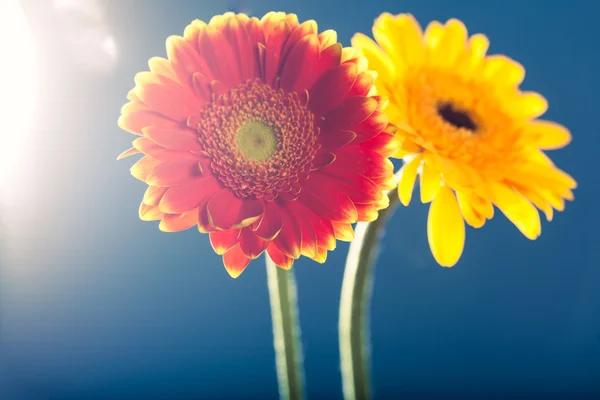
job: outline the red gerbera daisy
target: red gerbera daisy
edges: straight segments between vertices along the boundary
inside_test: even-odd
[[[392,129],[382,110],[387,103],[372,93],[372,74],[366,70],[366,60],[349,48],[342,48],[334,31],[318,32],[314,20],[299,24],[296,14],[268,13],[261,20],[241,14],[228,13],[212,18],[209,24],[196,20],[186,28],[183,37],[173,36],[167,39],[168,59],[152,58],[149,62],[150,72],[138,73],[119,121],[119,127],[140,136],[119,158],[140,152],[145,156],[131,168],[132,175],[148,184],[139,212],[142,220],[160,220],[160,229],[167,232],[180,231],[195,226],[202,232],[208,232],[215,252],[223,256],[225,267],[232,277],[238,277],[248,264],[266,250],[277,265],[288,269],[301,254],[323,263],[328,251],[335,248],[337,239],[349,241],[353,238],[352,222],[375,220],[378,211],[389,203],[382,191],[394,188],[392,163],[387,158],[394,150]]]

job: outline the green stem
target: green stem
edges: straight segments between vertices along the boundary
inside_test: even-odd
[[[293,271],[280,268],[266,255],[267,278],[270,298],[277,372],[281,399],[292,400],[300,400],[304,398],[303,385],[302,352],[300,340],[300,331],[298,320],[296,289]]]
[[[398,201],[397,193],[387,193],[390,197],[390,207],[380,211],[378,219],[372,222],[361,222],[356,225],[354,238],[350,246],[343,279],[340,304],[339,321],[339,332],[340,356],[344,396],[345,400],[364,400],[370,398],[370,363],[369,330],[368,331],[370,298],[372,290],[373,273],[377,251],[377,245],[386,222],[393,212]]]

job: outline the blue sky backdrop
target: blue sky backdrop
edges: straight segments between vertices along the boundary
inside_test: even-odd
[[[259,16],[273,9],[297,13],[301,20],[316,19],[321,30],[334,28],[345,46],[356,31],[369,33],[374,19],[382,12],[412,12],[421,23],[455,17],[463,20],[471,33],[484,32],[491,40],[490,52],[507,54],[528,68],[523,88],[541,92],[550,102],[546,117],[570,127],[575,138],[568,148],[550,153],[554,161],[579,181],[576,198],[551,224],[543,222],[543,234],[535,243],[526,239],[500,213],[481,230],[468,229],[466,249],[460,263],[450,270],[435,265],[425,238],[427,207],[417,202],[396,212],[388,227],[377,266],[372,307],[372,349],[374,389],[377,399],[497,395],[500,399],[517,394],[562,398],[600,395],[600,281],[598,149],[600,145],[598,92],[600,88],[598,3],[591,1],[507,1],[427,0],[379,1],[331,0],[273,1],[112,0],[99,2],[102,13],[83,14],[54,7],[55,1],[23,0],[36,45],[40,85],[33,125],[26,149],[8,183],[1,188],[0,339],[0,398],[9,400],[224,399],[277,399],[277,387],[265,271],[262,259],[253,262],[238,280],[230,279],[206,237],[195,230],[168,234],[158,231],[157,224],[139,221],[137,213],[145,185],[128,174],[133,158],[116,163],[115,156],[128,147],[133,137],[117,127],[116,122],[135,73],[147,68],[147,58],[165,55],[165,37],[181,32],[195,18],[206,20],[231,8]],[[294,267],[297,278],[308,396],[312,399],[341,399],[337,326],[340,289],[347,244],[341,242],[323,266],[303,258]],[[4,54],[2,62],[19,62]],[[85,29],[97,26],[97,37]],[[100,40],[111,35],[115,43]]]

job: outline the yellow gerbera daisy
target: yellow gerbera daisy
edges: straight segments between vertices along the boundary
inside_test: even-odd
[[[569,131],[557,123],[536,119],[547,110],[547,101],[537,93],[520,91],[519,86],[526,74],[522,65],[503,55],[486,56],[489,42],[485,35],[476,34],[469,37],[465,25],[453,18],[443,25],[436,21],[430,23],[424,33],[412,15],[402,14],[395,16],[384,12],[375,22],[373,32],[376,42],[361,33],[353,37],[352,44],[368,58],[370,66],[379,73],[374,85],[380,94],[388,96],[390,101],[387,111],[391,122],[398,126],[401,145],[394,156],[404,159],[403,172],[398,187],[400,200],[405,205],[409,205],[417,175],[420,179],[420,196],[423,203],[431,202],[428,218],[428,240],[435,259],[442,266],[453,266],[462,254],[465,237],[465,222],[477,229],[494,215],[494,204],[529,239],[536,239],[541,233],[540,218],[536,207],[543,211],[550,222],[554,210],[564,210],[564,200],[573,200],[574,179],[556,167],[543,151],[564,147],[572,140]]]

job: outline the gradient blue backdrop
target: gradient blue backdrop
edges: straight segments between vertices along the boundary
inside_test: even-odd
[[[61,33],[65,19],[59,20],[50,0],[23,0],[33,32],[40,75],[40,89],[31,136],[12,180],[1,189],[2,263],[0,269],[0,396],[3,400],[40,399],[269,399],[278,397],[265,271],[262,260],[254,261],[237,281],[230,278],[204,236],[194,230],[173,234],[160,233],[155,223],[141,222],[136,214],[145,186],[128,175],[133,159],[115,162],[116,155],[129,146],[132,136],[118,129],[116,122],[135,73],[146,68],[148,57],[165,54],[165,37],[180,33],[195,17],[206,20],[233,7],[260,16],[272,9],[298,13],[300,20],[315,19],[322,30],[334,28],[345,46],[355,31],[369,32],[374,18],[384,11],[413,13],[421,23],[457,17],[465,21],[471,33],[485,32],[491,40],[491,53],[506,53],[526,66],[528,74],[523,88],[541,91],[551,102],[546,117],[567,125],[575,135],[572,145],[550,156],[580,182],[576,197],[534,243],[526,239],[500,213],[481,230],[468,229],[465,254],[455,269],[437,267],[428,249],[426,237],[426,207],[417,202],[397,212],[389,226],[377,268],[372,308],[373,375],[376,398],[420,398],[460,396],[505,397],[516,395],[569,398],[579,395],[600,398],[600,268],[597,154],[600,143],[598,127],[599,55],[598,4],[592,1],[390,1],[190,1],[106,0],[105,19],[117,43],[118,61],[114,70],[102,73],[73,62],[74,51]],[[337,329],[339,294],[347,244],[340,244],[324,266],[304,259],[296,263],[308,396],[317,399],[341,399]],[[3,53],[3,62],[20,62]]]

